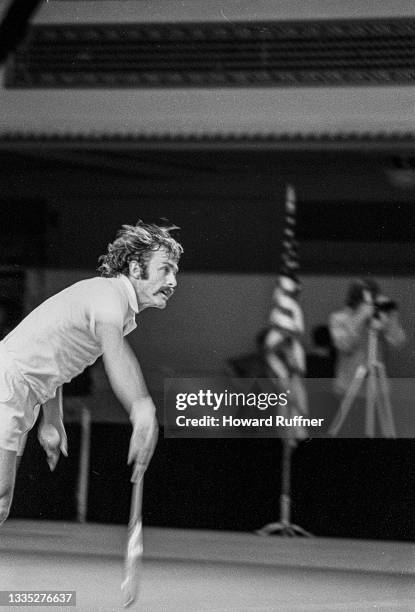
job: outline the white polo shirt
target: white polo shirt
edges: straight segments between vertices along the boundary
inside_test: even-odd
[[[34,392],[40,404],[55,396],[57,388],[68,382],[96,360],[103,352],[96,330],[97,323],[111,323],[117,325],[124,336],[136,328],[135,316],[138,312],[137,298],[130,280],[124,275],[112,278],[98,277],[78,282],[48,299],[35,309],[11,332],[0,343],[15,367]]]

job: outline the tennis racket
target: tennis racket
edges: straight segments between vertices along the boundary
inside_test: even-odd
[[[144,471],[142,471],[133,482],[131,505],[130,516],[128,528],[128,537],[125,557],[124,578],[121,587],[123,595],[124,607],[130,606],[137,598],[140,586],[140,578],[142,569],[141,565],[143,550],[142,510],[143,487]]]

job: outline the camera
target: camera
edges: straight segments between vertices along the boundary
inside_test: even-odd
[[[374,316],[378,318],[381,313],[389,314],[393,311],[398,309],[398,303],[393,300],[384,296],[380,296],[374,300]]]

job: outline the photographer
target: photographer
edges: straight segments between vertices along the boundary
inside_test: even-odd
[[[379,284],[372,280],[359,280],[352,283],[348,290],[346,298],[346,306],[341,310],[332,314],[329,319],[329,327],[333,342],[338,352],[335,383],[335,391],[342,395],[346,393],[359,366],[368,364],[368,337],[370,328],[378,331],[379,337],[379,360],[383,361],[383,345],[387,344],[397,349],[405,343],[405,333],[400,323],[397,303],[380,294]]]

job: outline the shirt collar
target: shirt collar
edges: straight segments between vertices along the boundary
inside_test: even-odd
[[[127,292],[129,304],[130,308],[135,312],[133,313],[139,313],[137,297],[133,286],[131,282],[127,276],[121,273],[118,277],[125,286]]]

